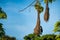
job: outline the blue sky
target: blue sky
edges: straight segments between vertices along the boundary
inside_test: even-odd
[[[22,12],[20,12],[18,11],[24,8],[34,1],[35,0],[28,0],[30,1],[26,0],[0,0],[0,7],[2,7],[2,9],[6,12],[7,16],[7,19],[6,20],[2,20],[1,18],[0,22],[3,23],[4,28],[7,36],[8,35],[18,38],[16,39],[19,40],[23,40],[23,37],[28,34],[33,33],[33,31],[35,27],[37,19],[37,12],[34,8],[34,6],[32,6],[28,8],[24,11]],[[40,15],[41,23],[42,28],[43,26],[43,30],[44,30],[42,35],[47,34],[52,34],[53,33],[52,29],[53,30],[55,22],[60,20],[60,7],[59,3],[60,5],[60,0],[56,0],[56,1],[51,4],[52,3],[49,4],[50,12],[50,18],[48,22],[46,23],[44,20],[44,13],[45,9],[44,10]],[[45,5],[43,2],[41,2],[43,7],[45,8]]]

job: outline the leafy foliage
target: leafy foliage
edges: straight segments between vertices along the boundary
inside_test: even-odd
[[[42,40],[55,40],[56,35],[52,34],[48,34],[44,35],[40,37],[41,39]]]
[[[38,36],[34,34],[29,34],[23,38],[25,39],[23,40],[39,40],[39,36],[40,38],[39,34]]]
[[[36,1],[35,8],[40,14],[42,12],[44,8],[41,6],[41,3],[37,2]]]
[[[57,35],[56,38],[58,40],[60,40],[60,35]]]
[[[48,34],[40,36],[36,36],[35,34],[29,34],[23,38],[25,39],[23,40],[60,40],[60,34],[59,36],[52,34]]]
[[[0,8],[0,19],[6,19],[7,17],[6,13],[1,9],[3,8]]]
[[[15,37],[11,37],[6,35],[4,29],[2,25],[4,24],[0,23],[0,40],[16,40],[16,38]],[[0,8],[0,19],[6,19],[7,17],[6,13],[1,9],[3,8]]]
[[[12,37],[5,35],[4,27],[3,29],[2,25],[4,24],[0,23],[0,40],[16,40],[16,38],[14,37]]]
[[[2,23],[0,23],[0,37],[4,36],[5,34],[5,32],[3,28],[2,27]]]
[[[49,3],[51,3],[55,1],[56,0],[48,0]],[[47,0],[44,0],[44,3],[47,3]]]
[[[6,35],[2,37],[2,40],[16,40],[16,38],[14,37],[6,36]]]
[[[54,26],[54,30],[52,31],[56,32],[60,32],[60,21],[56,22]]]

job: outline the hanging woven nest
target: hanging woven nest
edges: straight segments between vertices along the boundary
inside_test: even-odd
[[[44,16],[44,20],[47,22],[49,19],[49,7],[46,7],[45,13]]]
[[[34,30],[34,34],[39,35],[40,33],[41,35],[43,31],[42,26],[37,27],[37,25]]]
[[[37,25],[34,30],[34,34],[39,35],[40,33],[40,26],[38,27]]]

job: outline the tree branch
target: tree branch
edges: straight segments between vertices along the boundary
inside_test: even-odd
[[[23,9],[19,11],[22,12],[23,11],[32,5],[36,0],[33,1],[33,2]]]

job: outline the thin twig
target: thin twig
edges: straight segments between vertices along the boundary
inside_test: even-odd
[[[19,11],[22,12],[23,11],[32,5],[36,0],[33,1],[33,2],[23,9]]]

